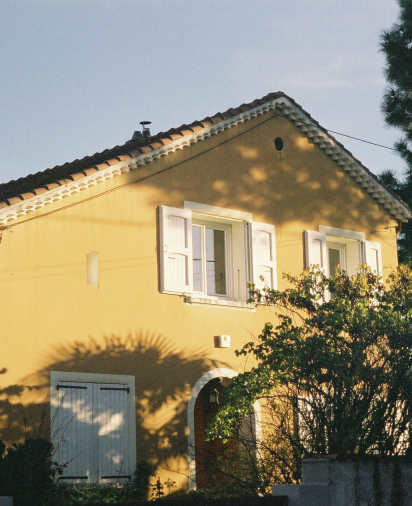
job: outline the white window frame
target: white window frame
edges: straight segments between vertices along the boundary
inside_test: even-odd
[[[60,406],[58,385],[62,382],[68,382],[88,384],[112,384],[121,385],[128,389],[127,402],[127,420],[128,456],[128,461],[124,467],[125,474],[130,475],[132,480],[136,466],[136,418],[135,395],[135,377],[126,375],[99,374],[93,373],[83,373],[51,371],[50,376],[50,409],[51,431],[51,441],[55,447],[59,444],[58,437],[65,428],[59,427],[59,412]],[[96,468],[99,456],[95,455],[93,462],[94,468],[89,470],[87,483],[110,483],[117,480],[111,479],[98,481]],[[84,480],[65,480],[66,483],[84,483]],[[124,482],[124,478],[118,481]]]
[[[272,278],[269,284],[273,290],[277,288],[276,260],[275,247],[275,230],[273,224],[268,224],[253,222],[252,214],[241,211],[185,201],[183,210],[159,205],[159,242],[158,246],[159,254],[159,288],[162,293],[185,295],[186,302],[193,303],[203,303],[252,308],[255,306],[247,303],[249,296],[247,282],[252,281],[260,288],[262,283],[259,278],[259,270],[262,266],[271,269]],[[193,284],[193,252],[191,246],[193,225],[199,225],[225,231],[227,240],[225,245],[226,271],[226,295],[212,294],[207,294],[207,285],[203,285],[203,291],[194,291]],[[187,232],[187,242],[183,241],[183,221],[176,219],[176,237],[181,237],[173,242],[185,243],[187,247],[182,247],[179,254],[185,257],[190,269],[190,276],[185,283],[182,276],[174,284],[168,283],[169,261],[168,255],[171,249],[168,244],[174,241],[169,237],[174,233],[172,228],[168,228],[169,216],[180,218],[184,221]],[[254,231],[264,231],[270,234],[271,248],[270,260],[260,259],[258,245],[253,240]],[[171,259],[172,269],[174,264],[173,252]]]
[[[341,245],[345,245],[345,254],[346,270],[350,276],[358,271],[359,264],[367,264],[371,254],[377,254],[378,276],[382,276],[382,267],[381,248],[380,243],[365,240],[365,233],[319,225],[319,231],[304,230],[304,236],[305,258],[305,269],[312,265],[318,265],[328,277],[330,275],[329,268],[328,244],[336,246]],[[320,261],[314,260],[320,257]]]
[[[330,271],[330,249],[333,249],[339,251],[339,256],[340,258],[339,263],[341,270],[346,271],[347,271],[346,245],[345,243],[333,242],[326,240],[327,251],[328,257],[328,262],[329,274],[332,275],[336,273]]]
[[[199,219],[193,216],[192,223],[192,229],[196,226],[200,226],[202,231],[201,235],[202,263],[202,282],[203,290],[197,292],[193,286],[193,294],[200,294],[203,296],[219,299],[233,299],[233,278],[232,274],[233,270],[232,263],[232,229],[230,223],[224,223]],[[222,230],[225,234],[225,276],[226,294],[218,294],[208,293],[207,282],[207,272],[206,249],[206,228],[210,228],[216,230]]]

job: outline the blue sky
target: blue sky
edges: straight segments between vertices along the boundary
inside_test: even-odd
[[[261,97],[271,92],[282,91],[292,97],[325,128],[391,147],[400,133],[385,126],[380,109],[382,94],[386,84],[383,74],[384,58],[379,51],[379,35],[397,21],[398,7],[396,0],[154,0],[0,0],[0,182],[5,182],[121,144],[130,138],[143,119],[152,121],[152,133],[169,129]],[[403,162],[390,151],[336,135],[343,144],[375,174],[389,167],[403,174]]]

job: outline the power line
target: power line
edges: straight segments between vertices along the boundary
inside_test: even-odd
[[[397,152],[399,151],[395,148],[390,147],[369,141],[352,136],[324,128],[318,125],[314,125],[313,123],[308,123],[304,121],[295,120],[286,115],[278,114],[272,117],[283,117],[290,120],[294,123],[299,124],[315,127],[320,129],[321,130],[326,130],[326,132],[333,133],[339,135],[356,140],[362,142],[370,144],[375,146],[380,147]]]
[[[370,144],[376,146],[380,147],[394,151],[399,151],[395,148],[393,148],[379,144],[369,141],[368,141],[355,137],[344,134],[330,130],[326,130],[329,132],[346,137],[362,142]]]

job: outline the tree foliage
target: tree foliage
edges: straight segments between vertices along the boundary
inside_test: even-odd
[[[385,121],[390,125],[402,130],[404,136],[395,146],[409,167],[412,167],[412,153],[411,149],[412,137],[412,2],[408,0],[398,0],[400,11],[399,22],[393,25],[391,29],[384,31],[381,37],[381,48],[386,58],[385,75],[389,85],[384,94],[382,105],[382,110],[385,116]]]
[[[54,504],[56,497],[56,489],[53,479],[56,473],[56,469],[52,462],[52,456],[53,446],[50,442],[40,439],[28,439],[22,443],[14,443],[6,452],[6,446],[0,439],[0,495],[9,496],[13,496],[15,506],[41,506],[50,504]]]
[[[362,455],[372,454],[395,455],[408,453],[410,445],[409,420],[412,414],[412,271],[403,266],[391,274],[386,284],[366,266],[357,275],[349,277],[344,271],[328,278],[314,267],[297,276],[285,275],[291,287],[283,291],[265,290],[252,290],[254,302],[274,307],[274,323],[267,323],[258,338],[248,343],[235,353],[254,363],[250,370],[238,375],[225,391],[225,402],[208,427],[208,438],[239,439],[240,429],[246,418],[252,416],[254,401],[259,400],[263,409],[261,430],[262,436],[254,440],[256,458],[250,462],[256,471],[257,489],[264,488],[267,481],[292,483],[299,480],[301,459],[303,455],[317,454]]]
[[[381,38],[381,49],[386,58],[385,75],[389,85],[384,94],[382,105],[382,110],[386,123],[402,131],[403,137],[395,143],[395,148],[406,163],[406,171],[404,181],[397,180],[393,172],[389,170],[380,175],[380,179],[392,190],[403,199],[412,208],[412,2],[408,0],[398,0],[400,8],[399,22],[393,25],[391,29],[383,31]],[[412,263],[412,225],[407,224],[403,229],[399,242],[399,258],[401,263]]]

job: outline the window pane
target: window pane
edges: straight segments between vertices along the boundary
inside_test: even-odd
[[[193,248],[193,287],[194,291],[203,291],[202,266],[202,242],[201,238],[202,232],[202,228],[199,226],[193,226],[192,230]]]
[[[226,295],[226,271],[225,238],[225,232],[221,230],[206,228],[206,261],[207,283],[207,293],[210,294]]]
[[[329,251],[329,264],[330,274],[331,276],[335,274],[337,270],[338,265],[341,265],[342,268],[341,261],[341,257],[340,250],[329,247],[328,249]]]

